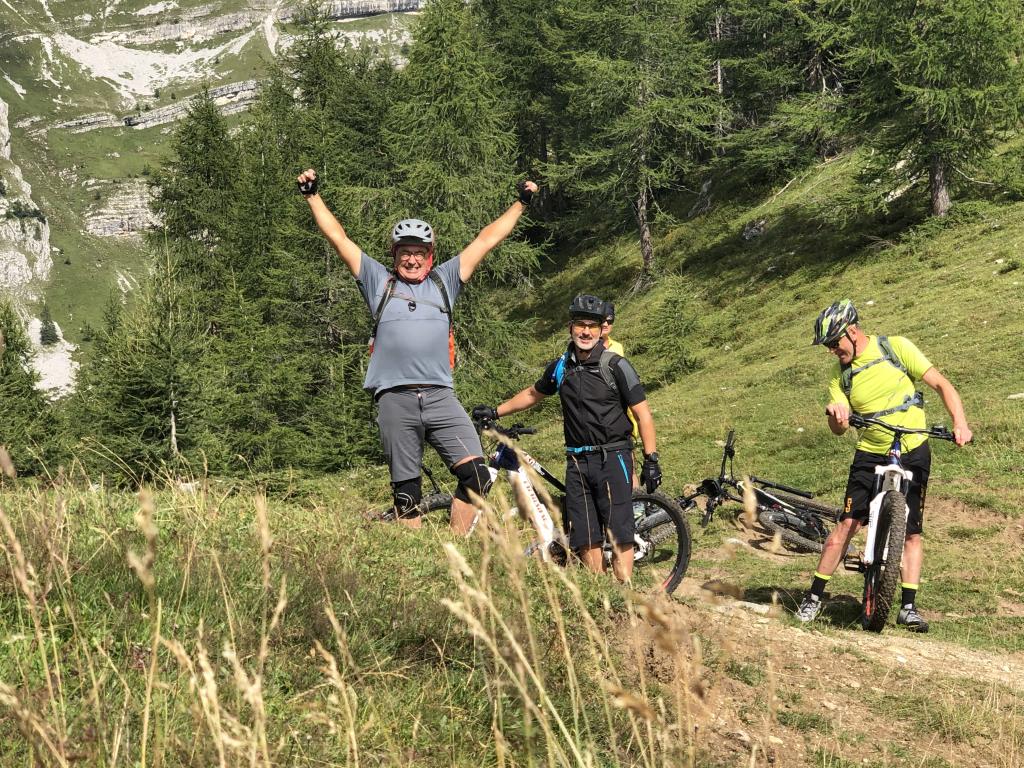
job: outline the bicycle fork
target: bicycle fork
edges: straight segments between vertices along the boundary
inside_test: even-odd
[[[539,536],[539,540],[531,545],[526,552],[528,556],[539,549],[542,560],[548,561],[552,560],[551,545],[556,539],[555,526],[551,515],[545,504],[541,502],[531,481],[524,467],[520,466],[517,470],[506,470],[509,481],[516,491],[516,500],[525,497],[528,510],[519,509],[519,513],[525,515]]]
[[[912,478],[911,470],[903,469],[897,466],[889,464],[875,467],[875,475],[881,479],[877,483],[880,488],[870,503],[867,535],[862,560],[865,566],[874,565],[876,541],[878,533],[878,524],[882,505],[885,495],[891,491],[901,492],[908,485]],[[882,553],[882,561],[885,562],[888,556],[888,541]],[[904,504],[904,515],[909,517],[909,506]]]

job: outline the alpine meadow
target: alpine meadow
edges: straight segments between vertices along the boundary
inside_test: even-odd
[[[344,0],[335,3],[41,2],[0,12],[0,336],[0,765],[123,768],[187,766],[512,766],[1017,768],[1024,765],[1024,131],[1024,9],[1011,0],[519,0]],[[656,428],[664,495],[681,503],[693,541],[687,572],[671,595],[658,589],[658,571],[639,567],[631,583],[537,555],[524,491],[498,478],[466,537],[427,515],[418,530],[379,519],[396,495],[366,378],[374,312],[295,185],[304,169],[316,169],[319,194],[355,244],[390,269],[398,220],[429,221],[433,267],[453,259],[512,204],[525,209],[513,232],[487,254],[450,311],[455,344],[454,391],[464,409],[501,403],[536,382],[571,340],[570,303],[582,293],[614,303],[614,334],[642,381]],[[974,439],[963,447],[933,439],[918,606],[931,631],[912,635],[893,618],[880,634],[861,629],[863,574],[838,568],[815,622],[793,617],[820,562],[759,523],[750,492],[708,515],[704,500],[734,430],[736,478],[765,477],[840,509],[857,438],[831,434],[825,412],[838,357],[812,342],[819,311],[850,298],[865,333],[908,337],[958,390]],[[536,428],[513,444],[554,472],[567,461],[558,396],[497,423]],[[422,496],[460,492],[462,480],[428,447]],[[45,381],[46,361],[65,354],[74,381],[58,390]],[[928,424],[953,425],[940,395],[923,386]],[[144,62],[164,79],[131,76]],[[485,455],[506,438],[484,432]],[[137,94],[114,100],[111,83]],[[187,66],[207,67],[186,85]]]

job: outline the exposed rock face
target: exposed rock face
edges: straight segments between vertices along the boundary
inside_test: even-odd
[[[142,231],[159,226],[159,221],[149,208],[151,193],[145,181],[132,181],[118,185],[103,207],[87,214],[86,221],[86,231],[92,235],[103,236],[126,237],[140,240]]]
[[[135,46],[182,40],[194,43],[204,42],[220,35],[248,29],[258,25],[262,21],[263,13],[246,11],[216,17],[212,19],[194,18],[181,18],[169,23],[163,23],[144,29],[135,29],[119,31],[93,36],[93,41],[109,41],[124,45]]]
[[[83,116],[79,118],[55,124],[55,128],[69,129],[76,133],[88,131],[96,128],[117,127],[123,123],[116,115],[109,113],[97,113]]]
[[[186,41],[193,44],[208,41],[219,36],[249,30],[262,24],[275,3],[271,2],[250,3],[250,10],[210,17],[211,6],[207,6],[188,10],[173,10],[173,20],[155,24],[146,28],[119,29],[94,35],[90,38],[92,42],[109,42],[135,47],[172,41]],[[336,20],[389,13],[419,11],[426,0],[336,0],[325,4],[324,11],[329,19]],[[293,20],[301,11],[291,8],[274,11],[277,20],[284,23]]]
[[[324,9],[328,18],[335,20],[341,19],[375,15],[385,13],[407,12],[418,11],[424,4],[425,0],[335,0],[324,5]],[[285,22],[302,12],[294,9],[281,12],[280,17]]]
[[[43,346],[40,341],[41,319],[31,318],[28,323],[27,332],[32,345],[32,368],[41,376],[36,388],[45,392],[52,400],[73,392],[79,364],[72,359],[72,353],[77,349],[76,345],[65,340],[59,326],[55,323],[58,339],[56,343]]]
[[[0,156],[7,160],[11,158],[10,150],[11,136],[8,120],[8,105],[0,98]]]
[[[255,100],[259,85],[257,80],[249,80],[217,87],[209,89],[210,97],[221,107],[222,114],[230,114],[244,110]],[[123,125],[135,128],[142,128],[171,122],[183,118],[188,108],[188,101],[126,116],[122,119]]]
[[[49,226],[43,214],[31,198],[31,187],[24,181],[20,168],[11,161],[11,136],[8,121],[8,105],[0,99],[0,179],[3,183],[4,192],[0,197],[0,290],[22,300],[35,298],[33,284],[47,279],[52,265]]]

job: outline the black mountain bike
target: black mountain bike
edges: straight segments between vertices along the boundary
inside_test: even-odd
[[[755,498],[759,523],[772,534],[778,532],[783,543],[797,552],[821,552],[823,544],[840,513],[839,509],[814,500],[813,493],[751,475],[749,479]],[[726,439],[719,476],[703,480],[695,493],[676,499],[684,510],[694,508],[698,497],[705,496],[707,500],[701,519],[701,527],[706,527],[711,521],[717,508],[728,502],[743,503],[744,482],[735,477],[733,466],[735,454],[735,431],[730,429]]]
[[[543,559],[565,564],[571,559],[566,545],[568,525],[564,507],[565,484],[530,455],[498,440],[489,457],[489,469],[493,480],[503,473],[511,484],[520,484],[528,508],[517,511],[531,523],[539,538],[526,549],[528,554],[539,554]],[[660,492],[648,493],[636,489],[633,493],[633,510],[635,521],[634,567],[642,573],[648,573],[666,593],[673,593],[685,574],[691,554],[691,534],[682,509],[674,500]],[[449,510],[452,496],[441,491],[428,473],[435,492],[424,498],[420,505],[421,512],[426,515]],[[554,500],[559,508],[556,516],[541,500],[524,463],[530,466],[556,493]],[[488,420],[477,425],[481,432],[491,430],[514,441],[525,435],[534,434],[537,430],[518,424],[503,428]],[[377,514],[377,518],[395,520],[394,508],[390,508]],[[606,543],[603,551],[607,563],[611,558],[611,545]],[[560,521],[560,529],[554,524],[555,516]]]
[[[922,434],[932,438],[954,441],[955,437],[943,424],[924,429],[912,429],[892,425],[878,419],[851,414],[849,424],[858,429],[870,426],[878,426],[894,434],[888,454],[889,463],[875,467],[875,480],[866,531],[866,541],[858,562],[845,565],[848,569],[864,572],[863,608],[861,618],[862,628],[880,633],[887,621],[895,594],[901,580],[901,565],[909,512],[906,499],[912,472],[903,468],[901,461],[901,439],[906,434]]]

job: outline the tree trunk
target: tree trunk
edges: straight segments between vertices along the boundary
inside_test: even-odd
[[[640,247],[642,259],[642,268],[639,283],[650,283],[653,278],[654,261],[653,246],[648,216],[650,194],[647,184],[643,183],[637,196],[635,204],[635,212],[640,240]]]
[[[714,65],[715,71],[714,77],[716,89],[719,97],[719,103],[718,114],[716,118],[715,130],[715,134],[718,139],[724,138],[725,132],[725,120],[723,107],[724,101],[724,76],[721,58],[717,58]],[[717,45],[722,40],[722,30],[723,22],[721,9],[716,9],[713,35],[713,39]]]
[[[929,183],[932,211],[933,216],[942,217],[947,215],[951,204],[947,180],[947,169],[945,160],[939,154],[932,154],[930,161],[930,170]]]
[[[179,454],[177,439],[176,416],[175,410],[177,403],[172,394],[172,409],[170,417],[170,447],[173,456],[177,457]]]

